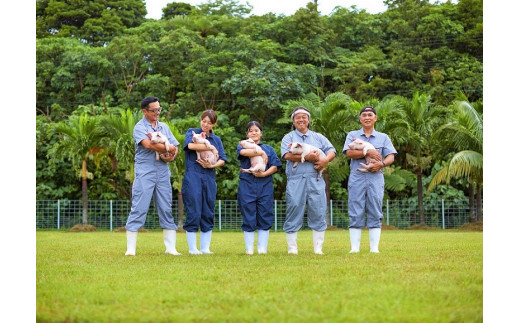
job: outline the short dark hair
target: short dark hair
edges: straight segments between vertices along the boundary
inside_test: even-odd
[[[249,122],[247,126],[246,133],[248,133],[251,127],[254,126],[258,127],[261,132],[262,132],[262,127],[258,121],[253,121]]]
[[[207,116],[212,124],[216,124],[218,117],[215,111],[211,109],[208,109],[203,112],[201,116],[201,120],[202,120]]]
[[[141,103],[141,109],[147,109],[149,108],[149,104],[154,102],[158,102],[159,100],[158,98],[153,96],[149,96],[144,98]]]

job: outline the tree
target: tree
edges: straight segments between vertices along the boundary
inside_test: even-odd
[[[404,150],[406,153],[406,168],[410,168],[417,178],[417,188],[419,216],[421,225],[426,225],[424,212],[423,199],[423,186],[422,177],[424,172],[429,170],[429,167],[432,160],[432,155],[430,145],[431,137],[433,133],[444,121],[443,116],[446,110],[441,107],[433,105],[428,95],[416,92],[411,100],[403,100],[404,119],[408,124],[409,130],[406,135],[407,141],[404,145]]]
[[[125,177],[130,183],[129,193],[131,194],[133,182],[135,177],[134,167],[135,143],[133,132],[135,125],[140,119],[141,115],[141,111],[133,111],[130,109],[120,110],[120,115],[111,114],[103,117],[100,124],[104,127],[105,131],[110,139],[107,147],[114,155],[117,162],[117,166],[127,170],[125,172]]]
[[[146,10],[145,3],[141,0],[92,0],[87,2],[72,0],[37,0],[36,5],[36,32],[37,38],[54,37],[72,37],[96,46],[102,46],[109,42],[113,37],[123,34],[125,29],[138,26],[145,20]]]
[[[184,144],[185,134],[182,134],[173,122],[164,121],[171,131],[173,135],[179,143],[178,154],[174,162],[169,164],[170,169],[173,179],[172,187],[177,190],[178,210],[178,219],[177,224],[179,228],[182,227],[184,218],[184,207],[182,195],[182,186],[183,178],[185,171],[185,166],[184,151],[183,146]]]
[[[103,148],[102,141],[105,137],[104,130],[99,126],[97,117],[90,117],[85,114],[78,117],[70,117],[67,123],[58,123],[54,125],[53,132],[63,135],[63,139],[55,143],[47,155],[48,157],[55,156],[59,158],[67,158],[71,160],[74,167],[78,167],[78,164],[81,164],[81,173],[83,213],[82,221],[84,226],[88,224],[88,192],[87,179],[89,176],[87,168],[87,160],[92,156],[100,152]]]
[[[176,16],[185,16],[190,15],[195,8],[188,3],[180,2],[171,2],[166,5],[166,7],[162,8],[162,19],[167,19],[172,18]]]
[[[458,151],[449,161],[447,165],[437,172],[432,179],[428,188],[428,192],[432,191],[435,187],[444,182],[450,185],[450,180],[454,178],[466,178],[469,183],[469,198],[471,208],[473,212],[474,188],[476,185],[477,195],[477,205],[476,220],[482,219],[482,212],[481,197],[483,182],[483,120],[479,113],[466,101],[455,101],[453,106],[457,113],[454,116],[454,120],[442,126],[433,134],[438,143],[438,150],[444,151],[454,149]]]

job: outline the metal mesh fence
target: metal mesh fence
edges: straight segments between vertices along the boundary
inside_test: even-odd
[[[68,229],[82,222],[83,208],[81,200],[36,200],[36,229]],[[426,200],[424,204],[424,217],[426,225],[448,229],[457,228],[466,223],[470,222],[471,215],[468,201],[452,200]],[[104,200],[89,200],[88,205],[88,223],[101,230],[113,230],[125,226],[132,202],[125,200],[108,201]],[[383,201],[383,222],[388,225],[394,226],[400,229],[409,227],[420,223],[420,216],[416,199],[388,201]],[[242,217],[236,200],[218,200],[215,207],[215,230],[228,231],[241,231]],[[331,224],[339,228],[347,229],[349,224],[348,209],[348,200],[330,200],[327,217]],[[275,219],[272,230],[277,231],[282,231],[286,212],[286,201],[277,199],[274,204]],[[152,200],[144,228],[149,229],[160,229],[159,219]],[[178,200],[172,200],[172,214],[176,224],[179,224],[178,211]],[[308,229],[307,217],[305,212],[303,229]]]

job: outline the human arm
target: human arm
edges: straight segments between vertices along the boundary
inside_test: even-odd
[[[377,161],[373,163],[371,163],[367,169],[369,171],[375,173],[379,172],[382,168],[391,165],[394,161],[394,154],[389,154],[381,161]]]
[[[208,161],[200,159],[195,160],[204,168],[216,168],[224,165],[225,163],[225,161],[221,159],[219,159],[213,166],[210,161]]]
[[[250,148],[243,148],[245,149],[241,149],[239,153],[241,156],[250,157],[258,156],[262,156],[264,163],[267,163],[268,159],[268,157],[266,153],[260,148],[256,149]]]
[[[277,172],[278,171],[278,167],[273,165],[268,170],[264,171],[258,171],[251,173],[256,177],[266,177],[271,175]]]
[[[218,160],[219,156],[218,151],[214,145],[209,144],[209,148],[206,144],[198,143],[189,143],[188,145],[188,149],[196,151],[209,151],[211,150]]]
[[[314,169],[318,170],[318,171],[323,169],[326,165],[336,157],[336,153],[333,151],[329,151],[325,156],[318,159],[319,160],[314,163],[315,164]]]

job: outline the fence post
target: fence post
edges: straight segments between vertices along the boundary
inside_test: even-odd
[[[221,200],[219,200],[219,231],[221,231]]]
[[[387,224],[389,227],[389,201],[387,198],[387,206],[386,210],[387,216]]]
[[[110,231],[114,230],[113,229],[113,209],[112,200],[110,200]]]
[[[442,228],[445,229],[445,222],[444,207],[444,199],[442,199],[441,202],[442,218]]]
[[[58,200],[57,209],[57,228],[59,231],[60,227],[60,200]]]
[[[277,200],[275,200],[274,203],[274,222],[275,226],[274,227],[274,231],[277,232]]]
[[[330,224],[332,227],[333,223],[333,216],[332,199],[331,199],[329,204],[331,205],[329,205],[330,209]]]

